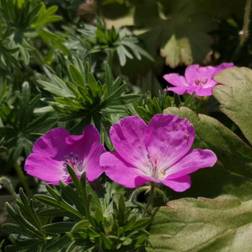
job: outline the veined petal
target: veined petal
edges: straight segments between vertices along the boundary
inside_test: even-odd
[[[137,169],[126,162],[116,153],[114,153],[106,152],[101,155],[100,160],[100,164],[104,169],[106,174],[110,179],[119,184],[128,188],[134,188],[142,185],[148,182],[147,178],[142,177]]]
[[[100,138],[98,130],[92,125],[89,125],[84,128],[82,135],[70,135],[67,139],[67,143],[69,146],[70,152],[71,152],[77,155],[80,160],[84,160],[89,156],[93,145],[99,145],[100,143]]]
[[[39,138],[38,139],[35,143],[32,149],[33,153],[39,153],[42,155],[44,155],[52,157],[58,160],[62,160],[67,153],[69,152],[68,145],[66,142],[68,137],[70,136],[69,132],[66,129],[62,128],[56,128],[49,131],[44,135]]]
[[[100,158],[101,154],[105,152],[105,149],[103,145],[99,144],[93,144],[91,148],[90,152],[88,156],[84,162],[86,162],[86,176],[89,182],[90,180],[91,182],[97,179],[104,171],[100,165]]]
[[[117,153],[126,161],[133,166],[137,167],[140,162],[144,162],[147,158],[148,154],[144,142],[145,132],[147,128],[146,123],[140,118],[136,116],[129,116],[122,119],[117,123],[112,126],[110,130],[110,137],[113,144]]]
[[[192,173],[200,169],[204,168],[213,167],[217,161],[217,157],[216,157],[215,153],[210,150],[204,149],[194,149],[180,160],[169,168],[166,174],[166,178],[169,179],[176,179]]]
[[[87,172],[87,177],[91,182],[100,176],[102,172],[99,162],[99,157],[105,150],[102,144],[101,146],[99,133],[96,128],[91,125],[86,127],[81,135],[70,135],[67,130],[60,128],[53,129],[38,139],[34,146],[32,154],[29,155],[25,163],[25,169],[27,173],[40,179],[52,184],[57,184],[61,181],[66,183],[70,182],[65,166],[68,164],[72,167],[78,177],[80,177],[83,172]]]
[[[154,166],[159,168],[161,170],[169,167],[189,152],[193,143],[195,136],[195,132],[193,127],[187,119],[183,119],[177,116],[173,115],[155,115],[149,124],[147,131],[145,142],[148,150],[149,158]]]
[[[185,78],[187,82],[191,85],[194,85],[197,80],[201,80],[204,81],[205,79],[206,83],[204,85],[208,87],[213,86],[217,83],[213,80],[213,75],[214,75],[216,71],[216,67],[211,66],[203,67],[202,67],[197,64],[194,64],[187,67],[185,73]]]
[[[37,153],[33,153],[28,156],[28,157],[25,162],[25,171],[30,175],[36,177],[41,180],[48,182],[46,183],[57,185],[60,181],[65,182],[66,182],[67,177],[68,177],[66,169],[64,166],[64,161],[58,161],[51,158],[45,155]]]
[[[188,86],[188,84],[183,76],[180,75],[175,73],[170,73],[172,74],[167,74],[163,76],[164,79],[172,85],[178,87],[184,87]]]
[[[185,176],[172,180],[170,180],[167,178],[163,180],[162,179],[162,184],[166,185],[168,187],[177,192],[181,192],[185,191],[191,187],[191,180],[190,176]]]

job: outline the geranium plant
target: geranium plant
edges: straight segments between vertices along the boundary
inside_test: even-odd
[[[231,1],[206,0],[201,2],[196,1],[104,0],[63,1],[49,0],[0,0],[0,171],[0,250],[6,252],[71,252],[178,252],[189,251],[214,252],[219,251],[252,252],[251,232],[252,190],[252,89],[250,18],[252,5],[251,0]]]

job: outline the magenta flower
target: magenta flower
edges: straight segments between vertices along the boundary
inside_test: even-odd
[[[202,67],[196,64],[188,66],[185,71],[185,77],[175,73],[168,74],[164,75],[164,79],[175,87],[169,87],[165,90],[171,91],[177,94],[181,95],[187,93],[191,95],[194,94],[197,96],[211,96],[213,92],[213,89],[217,83],[213,78],[218,73],[223,70],[227,68],[233,67],[235,65],[232,63],[223,63],[214,67],[212,66]]]
[[[28,157],[25,162],[25,170],[28,174],[55,186],[61,182],[70,183],[71,181],[70,177],[67,171],[67,165],[71,166],[75,173],[79,178],[85,172],[88,180],[92,181],[98,178],[103,172],[99,164],[99,157],[105,150],[103,146],[100,142],[100,137],[97,129],[90,125],[86,127],[81,135],[71,135],[65,128],[56,128],[51,130],[37,140],[33,147],[32,153]]]
[[[221,64],[216,66],[216,71],[214,75],[215,75],[224,70],[228,68],[234,67],[234,64],[232,63],[223,63]]]
[[[149,182],[161,183],[176,191],[184,191],[191,187],[190,174],[202,168],[211,167],[216,163],[217,159],[216,155],[211,150],[203,149],[192,149],[192,145],[195,137],[195,131],[191,124],[187,119],[183,119],[173,115],[155,115],[148,125],[140,118],[136,116],[130,116],[123,119],[111,127],[110,133],[110,137],[115,149],[115,152],[106,152],[101,155],[100,160],[100,164],[104,169],[107,176],[112,180],[128,188],[135,188]]]

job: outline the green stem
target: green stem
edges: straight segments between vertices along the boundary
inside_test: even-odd
[[[175,94],[177,95],[175,95],[175,100],[176,104],[178,107],[182,105],[182,103],[180,95]]]
[[[233,56],[233,60],[236,59],[240,52],[242,48],[248,39],[249,37],[249,29],[250,23],[251,5],[252,0],[246,0],[245,8],[244,10],[243,25],[242,29],[239,34],[240,36],[240,40],[238,45],[235,51],[234,52]]]
[[[0,177],[0,185],[1,185],[6,189],[7,189],[9,193],[10,193],[14,200],[16,200],[16,193],[14,188],[10,179],[4,176]]]
[[[143,209],[145,208],[145,205],[142,203],[138,202],[137,198],[139,194],[140,194],[147,191],[148,189],[149,191],[149,186],[145,186],[138,188],[132,192],[131,196],[130,194],[130,198],[129,200],[137,206]]]
[[[15,165],[15,169],[18,176],[19,180],[21,183],[27,195],[31,197],[32,195],[32,193],[29,187],[27,182],[27,178],[25,176],[21,167],[19,163],[17,162]]]
[[[150,190],[148,200],[146,204],[145,210],[144,211],[144,215],[147,215],[149,212],[149,208],[153,209],[151,208],[153,208],[153,203],[155,196],[155,185],[156,184],[152,183],[150,185]]]
[[[107,61],[110,67],[112,67],[113,63],[113,57],[114,55],[112,50],[110,49],[108,49],[107,54]]]
[[[247,0],[246,2],[245,9],[244,13],[243,26],[242,30],[240,34],[240,45],[243,46],[243,45],[247,40],[249,37],[249,29],[250,21],[251,5],[251,0]]]

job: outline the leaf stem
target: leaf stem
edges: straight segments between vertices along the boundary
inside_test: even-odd
[[[239,33],[240,38],[239,43],[237,46],[236,50],[235,50],[232,58],[234,59],[232,60],[236,59],[240,52],[242,48],[248,39],[249,37],[249,30],[250,22],[251,6],[252,0],[246,0],[244,11],[243,21],[243,25],[242,29]]]
[[[249,37],[249,29],[250,21],[251,5],[251,0],[247,0],[245,6],[244,16],[243,21],[243,27],[241,32],[240,33],[240,45],[243,46],[243,45],[247,40]]]
[[[20,181],[22,185],[25,190],[26,194],[31,197],[32,195],[32,193],[29,187],[27,182],[27,178],[26,178],[20,165],[18,161],[17,161],[15,165],[15,169]]]

